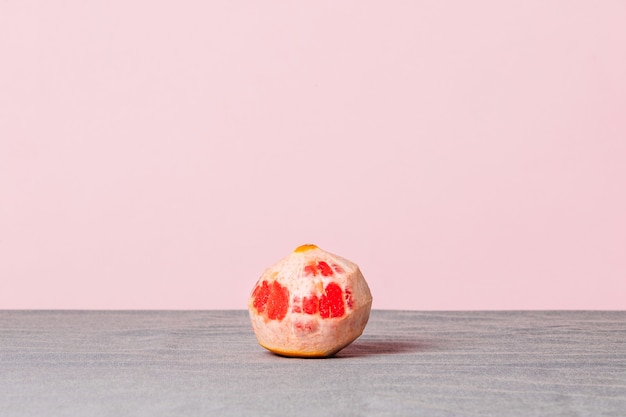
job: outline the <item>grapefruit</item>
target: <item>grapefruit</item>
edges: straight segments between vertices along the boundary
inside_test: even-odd
[[[358,266],[350,261],[309,244],[300,246],[289,255],[264,271],[254,287],[249,299],[248,308],[253,329],[260,345],[272,352],[282,356],[303,357],[328,357],[335,354],[358,338],[362,333],[368,321],[372,302],[370,290]]]

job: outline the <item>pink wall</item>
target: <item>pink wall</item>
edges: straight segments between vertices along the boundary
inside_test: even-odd
[[[371,286],[375,308],[428,309],[626,309],[626,3],[622,1],[324,1],[320,2],[248,1],[7,1],[0,2],[0,308],[112,308],[197,309],[244,308],[248,294],[263,269],[302,243],[311,242],[359,263]]]

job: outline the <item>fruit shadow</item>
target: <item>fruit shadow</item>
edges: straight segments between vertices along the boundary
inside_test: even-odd
[[[400,339],[359,339],[336,354],[334,358],[354,358],[381,355],[401,354],[433,351],[437,349],[433,343],[423,340],[409,340],[404,338]]]

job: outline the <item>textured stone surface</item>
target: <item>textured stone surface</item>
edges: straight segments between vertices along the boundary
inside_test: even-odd
[[[624,416],[626,408],[626,312],[448,312],[374,311],[363,336],[331,359],[298,359],[275,356],[259,346],[250,327],[247,310],[182,312],[168,311],[108,312],[0,311],[0,416],[196,416],[273,415],[342,416],[372,415],[381,416]]]

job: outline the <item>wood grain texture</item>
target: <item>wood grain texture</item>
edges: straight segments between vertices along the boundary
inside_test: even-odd
[[[626,416],[626,312],[555,311],[533,312],[446,312],[374,311],[363,337],[331,359],[297,359],[274,356],[257,345],[245,311],[0,311],[0,416],[214,416],[256,415],[347,416]]]

